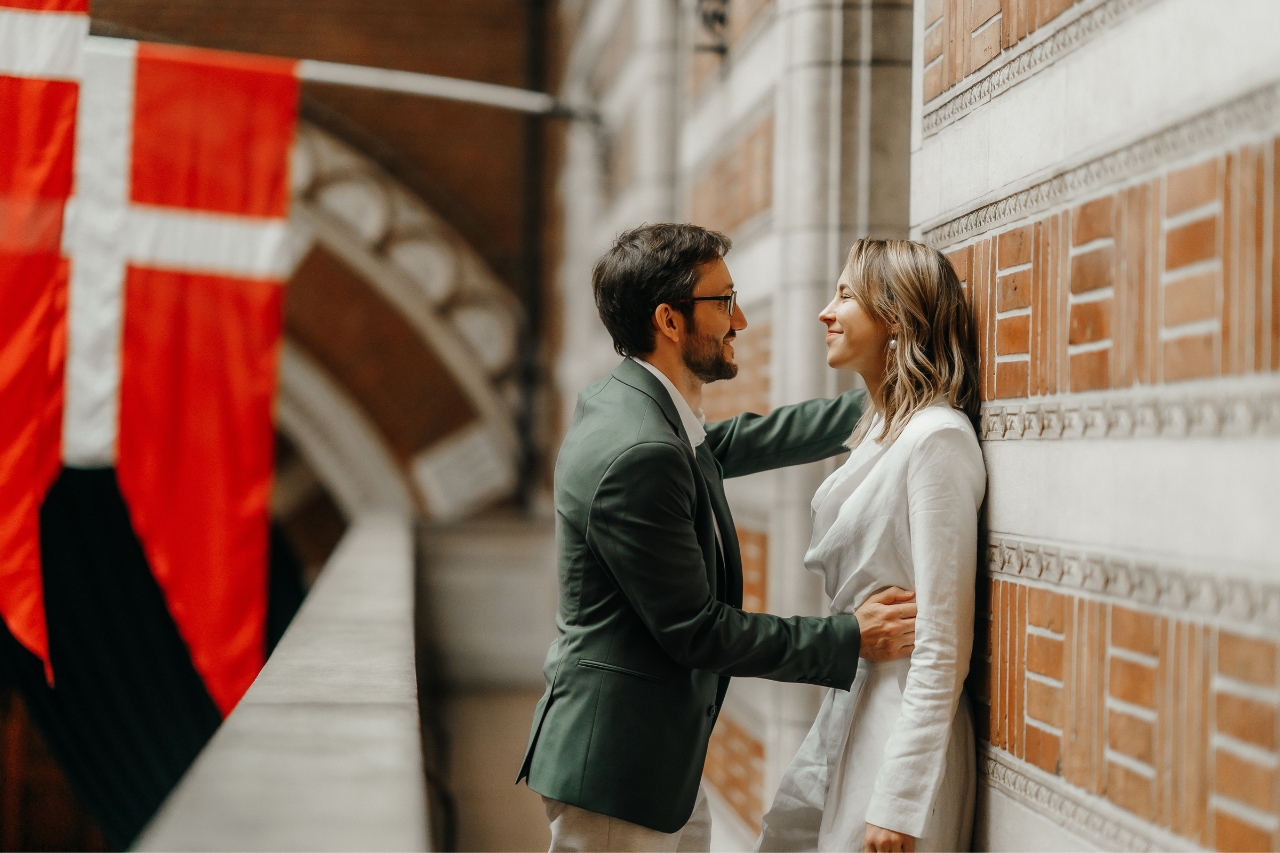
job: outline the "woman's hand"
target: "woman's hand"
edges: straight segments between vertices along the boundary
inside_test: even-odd
[[[913,853],[915,838],[909,835],[880,827],[867,823],[863,851],[867,853],[878,853],[882,851],[891,851],[895,853]]]

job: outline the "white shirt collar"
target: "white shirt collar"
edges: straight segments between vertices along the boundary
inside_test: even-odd
[[[691,446],[695,448],[702,444],[705,439],[705,417],[701,409],[695,413],[686,400],[667,376],[660,370],[643,360],[638,358],[633,360],[657,377],[667,390],[677,410]]]

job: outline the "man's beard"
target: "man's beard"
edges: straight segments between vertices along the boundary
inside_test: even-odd
[[[737,335],[732,331],[724,338],[718,338],[708,335],[701,335],[691,323],[691,335],[683,341],[681,354],[686,367],[699,379],[705,383],[734,378],[738,372],[738,366],[724,356],[724,341]]]

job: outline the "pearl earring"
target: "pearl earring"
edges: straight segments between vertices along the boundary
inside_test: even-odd
[[[888,342],[888,348],[892,351],[897,349],[897,341],[895,337]]]

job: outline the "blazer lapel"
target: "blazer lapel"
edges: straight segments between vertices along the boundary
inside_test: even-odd
[[[695,450],[699,468],[707,484],[714,516],[719,528],[724,557],[724,573],[720,593],[724,601],[740,609],[742,602],[742,576],[741,559],[736,530],[724,490],[722,474],[719,464],[705,441]]]

